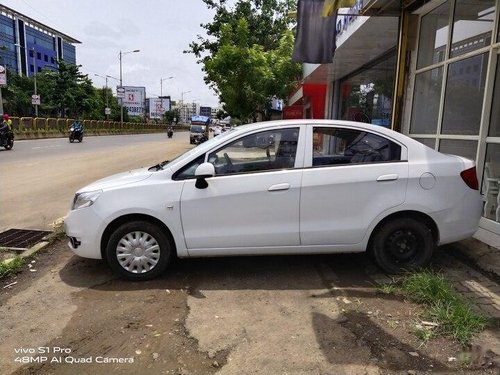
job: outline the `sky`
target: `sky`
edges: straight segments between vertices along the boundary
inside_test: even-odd
[[[213,14],[201,0],[1,0],[2,4],[76,39],[82,43],[76,45],[76,54],[77,64],[82,65],[81,72],[88,75],[96,87],[104,87],[105,79],[94,75],[120,77],[119,53],[139,49],[138,53],[122,54],[123,86],[146,86],[146,97],[159,97],[161,90],[161,78],[175,77],[163,81],[162,95],[170,95],[172,100],[180,100],[184,91],[184,102],[195,102],[203,106],[217,107],[218,99],[214,93],[203,81],[202,65],[197,64],[195,55],[182,53],[188,48],[191,41],[197,40],[197,34],[205,35],[205,31],[199,24],[212,21]],[[108,86],[113,86],[113,93],[119,82],[108,78]]]

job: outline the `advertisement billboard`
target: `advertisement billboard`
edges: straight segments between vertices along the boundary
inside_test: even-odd
[[[146,92],[145,87],[123,86],[124,91],[124,95],[122,99],[123,107],[127,109],[129,116],[136,117],[143,117],[146,111]]]
[[[170,99],[170,97],[165,97],[161,98],[150,98],[148,99],[149,103],[149,107],[148,111],[150,120],[151,119],[162,119],[163,116],[165,112],[170,110],[171,106]]]

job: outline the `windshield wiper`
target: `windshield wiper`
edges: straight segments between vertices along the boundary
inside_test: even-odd
[[[170,161],[166,160],[168,161],[164,161],[149,168],[148,167],[148,171],[150,171],[155,170],[153,171],[163,170],[163,167]]]

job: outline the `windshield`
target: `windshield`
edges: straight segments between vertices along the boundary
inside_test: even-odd
[[[205,132],[205,126],[199,125],[192,125],[191,128],[191,132],[196,133],[201,133]]]

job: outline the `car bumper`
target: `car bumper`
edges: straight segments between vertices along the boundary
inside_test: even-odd
[[[465,239],[470,237],[478,230],[479,222],[482,212],[482,200],[479,194],[475,191],[472,191],[467,194],[452,208],[443,212],[437,213],[438,221],[440,224],[440,238],[439,245],[442,245]]]
[[[65,232],[69,239],[68,245],[75,254],[82,257],[96,259],[102,259],[100,244],[103,229],[103,222],[102,220],[91,207],[70,211],[65,220]]]

